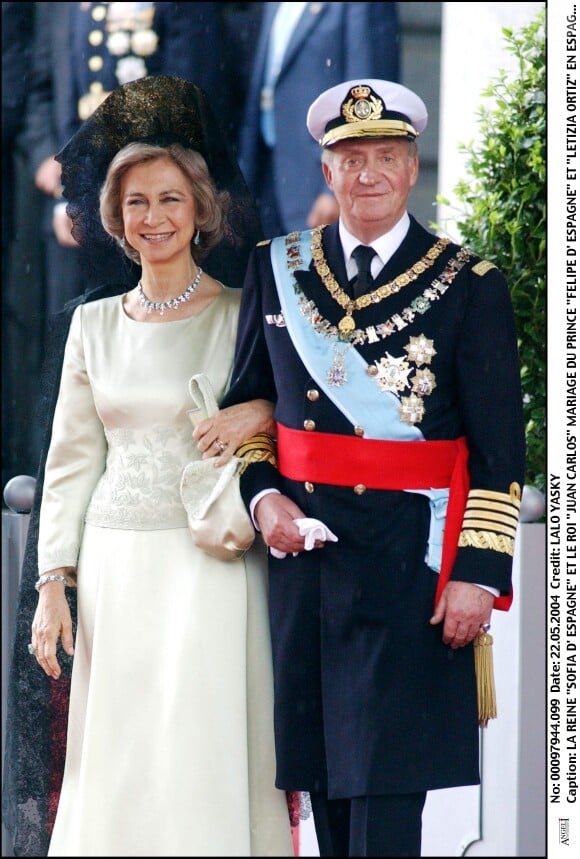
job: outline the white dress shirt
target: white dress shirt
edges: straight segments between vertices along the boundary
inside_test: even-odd
[[[375,251],[376,255],[371,262],[371,274],[374,279],[379,273],[401,244],[407,233],[410,225],[410,215],[406,212],[390,231],[369,244]],[[359,273],[356,262],[352,256],[353,250],[360,245],[361,241],[351,234],[339,219],[339,237],[343,249],[347,274],[349,281]]]

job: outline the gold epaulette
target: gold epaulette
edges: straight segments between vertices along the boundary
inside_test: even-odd
[[[496,269],[498,267],[493,263],[486,260],[481,260],[480,262],[473,266],[472,270],[474,274],[479,276],[483,276],[492,269]]]
[[[256,246],[256,247],[260,247],[269,245],[271,243],[271,239],[265,239],[267,240],[262,240],[257,243]]]
[[[513,556],[515,537],[521,501],[521,487],[515,482],[510,485],[509,493],[478,489],[470,490],[467,501],[461,532],[458,543],[459,547],[468,547],[493,550]]]
[[[243,442],[236,450],[236,456],[244,460],[240,470],[240,475],[244,472],[249,464],[259,462],[268,462],[274,466],[277,465],[275,439],[271,436],[264,433],[260,433]]]

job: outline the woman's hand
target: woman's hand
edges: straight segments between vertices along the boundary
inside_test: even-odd
[[[235,450],[246,440],[259,433],[264,433],[275,436],[275,422],[272,417],[274,406],[269,400],[257,399],[248,402],[228,407],[219,411],[214,415],[201,421],[195,428],[193,432],[193,439],[197,441],[198,450],[203,454],[202,459],[216,458],[215,467],[222,466],[235,454]]]
[[[62,672],[56,656],[57,642],[60,636],[63,649],[71,657],[74,653],[74,645],[71,614],[65,594],[65,585],[61,582],[55,581],[46,583],[39,588],[39,599],[32,625],[32,633],[31,640],[34,650],[34,655],[40,665],[48,676],[57,680]],[[66,570],[51,571],[66,575]]]

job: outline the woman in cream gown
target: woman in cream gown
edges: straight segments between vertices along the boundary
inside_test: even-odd
[[[200,455],[192,439],[188,385],[192,370],[207,373],[219,402],[229,381],[240,291],[225,289],[201,314],[160,324],[134,321],[125,314],[121,295],[79,306],[73,315],[45,478],[45,499],[66,486],[66,500],[44,507],[55,511],[41,516],[39,557],[41,569],[75,564],[80,518],[90,495],[78,563],[78,626],[73,667],[66,764],[59,806],[49,852],[50,856],[247,856],[290,855],[288,815],[284,793],[274,790],[271,663],[262,544],[258,544],[242,559],[222,563],[193,546],[178,488],[183,465]]]
[[[291,856],[293,852],[286,794],[274,787],[273,690],[267,604],[265,548],[259,540],[242,559],[225,562],[208,555],[193,544],[180,494],[180,478],[186,464],[202,456],[187,412],[194,407],[188,387],[193,374],[205,373],[219,403],[229,385],[241,290],[226,287],[201,269],[196,248],[199,232],[206,241],[200,191],[181,161],[183,148],[152,148],[121,146],[113,162],[118,172],[122,243],[141,255],[142,279],[136,290],[80,304],[74,311],[67,336],[43,484],[38,541],[39,601],[32,627],[30,651],[54,684],[58,684],[62,665],[72,654],[73,635],[63,580],[76,585],[77,609],[64,772],[48,856]],[[156,84],[150,79],[123,86],[108,99],[138,98]],[[229,423],[211,420],[234,449],[239,443],[230,414]],[[177,97],[195,86],[180,82],[163,90]],[[238,413],[239,432],[253,425],[247,411]],[[254,431],[262,431],[264,419],[258,409]],[[175,308],[167,303],[182,294]]]

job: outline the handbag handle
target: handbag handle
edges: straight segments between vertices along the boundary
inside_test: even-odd
[[[187,414],[194,426],[202,420],[215,414],[218,410],[218,404],[209,378],[206,374],[200,373],[192,376],[189,381],[189,391],[196,408],[188,410]]]

